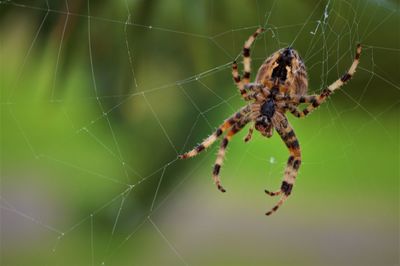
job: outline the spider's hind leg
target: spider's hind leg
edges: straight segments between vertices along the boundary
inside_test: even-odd
[[[233,119],[228,119],[212,134],[210,135],[193,149],[183,154],[178,155],[179,160],[180,159],[185,159],[193,157],[197,155],[206,149],[210,146],[217,140],[219,136],[221,136],[224,131],[231,127],[231,126],[234,122]]]
[[[218,151],[217,157],[213,170],[213,178],[214,182],[217,186],[218,189],[222,192],[226,192],[221,183],[221,181],[219,177],[220,170],[225,156],[225,152],[231,138],[237,133],[246,125],[248,121],[244,120],[245,121],[240,121],[236,123],[226,135],[223,139],[220,147]]]
[[[248,133],[244,139],[244,143],[245,141],[246,143],[251,140],[253,132],[255,127],[254,124],[252,124],[249,129],[248,132]]]
[[[273,122],[277,131],[288,148],[290,154],[285,171],[284,176],[281,187],[279,191],[271,192],[267,190],[265,192],[271,196],[275,196],[282,195],[279,201],[271,210],[266,213],[266,215],[270,215],[275,212],[284,203],[291,193],[299,169],[301,164],[301,155],[299,143],[296,137],[293,129],[288,122],[286,117],[282,114],[276,113],[273,118]]]

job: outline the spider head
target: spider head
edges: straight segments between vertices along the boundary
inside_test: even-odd
[[[266,60],[259,70],[257,77],[257,82],[263,83],[268,88],[278,87],[281,92],[288,93],[298,94],[302,95],[306,93],[308,84],[306,68],[302,59],[296,50],[291,47],[287,47],[279,50],[274,53],[268,58]]]

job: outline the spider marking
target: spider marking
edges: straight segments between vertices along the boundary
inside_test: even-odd
[[[257,36],[265,30],[260,28],[245,42],[242,53],[244,70],[242,77],[239,75],[237,62],[232,63],[232,73],[233,79],[242,97],[248,104],[243,107],[236,113],[224,121],[213,134],[192,150],[179,156],[181,159],[193,157],[213,144],[223,133],[227,131],[222,141],[213,170],[213,180],[220,191],[225,192],[220,180],[219,175],[226,149],[232,137],[249,123],[251,124],[247,135],[243,141],[249,142],[255,129],[268,138],[272,136],[275,128],[289,151],[289,157],[280,189],[276,191],[264,191],[271,196],[282,196],[278,202],[266,215],[271,215],[284,203],[291,193],[301,164],[301,155],[300,146],[294,131],[284,114],[288,111],[300,118],[307,116],[319,106],[326,101],[329,96],[352,78],[358,65],[361,52],[361,44],[357,45],[355,57],[352,64],[346,73],[326,88],[319,94],[307,95],[308,81],[306,68],[303,61],[296,50],[290,47],[278,50],[266,59],[259,69],[254,83],[250,83],[251,67],[250,48]],[[300,103],[308,104],[302,111],[298,107]]]

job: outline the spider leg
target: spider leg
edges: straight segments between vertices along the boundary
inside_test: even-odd
[[[262,84],[260,83],[249,83],[244,85],[245,89],[245,90],[250,92],[245,98],[245,100],[249,100],[253,99],[259,102],[261,102],[263,101],[271,95],[270,90]]]
[[[294,116],[300,118],[300,117],[304,117],[304,115],[302,115],[302,111],[300,111],[298,107],[293,103],[278,103],[277,106],[283,110],[287,110],[291,112]]]
[[[185,153],[178,156],[179,159],[184,159],[196,156],[198,154],[203,151],[210,146],[221,136],[223,132],[230,128],[234,125],[243,117],[249,112],[249,106],[245,106],[245,107],[224,121],[224,123],[218,127],[216,131],[205,139],[204,141],[197,146],[188,152]]]
[[[249,83],[250,77],[251,67],[250,48],[253,43],[258,35],[264,31],[264,29],[262,28],[258,28],[255,33],[248,38],[243,47],[243,53],[242,51],[243,59],[244,70],[243,77],[243,83],[240,85],[243,86]]]
[[[232,64],[232,73],[233,79],[241,94],[246,101],[247,93],[244,87],[242,86],[240,86],[241,80],[241,78],[238,71],[238,65],[236,61],[235,60]]]
[[[260,33],[264,31],[264,29],[260,28],[258,28],[255,33],[248,38],[244,45],[242,54],[243,56],[243,62],[244,68],[243,79],[242,81],[238,71],[238,66],[236,61],[233,62],[232,67],[232,74],[234,81],[240,92],[243,98],[243,99],[247,101],[251,99],[247,94],[246,88],[245,85],[249,83],[250,78],[251,64],[250,51],[250,47],[256,38]]]
[[[256,125],[252,124],[249,129],[248,132],[248,133],[244,139],[244,142],[247,142],[251,140],[252,136],[255,126]]]
[[[302,111],[299,110],[298,107],[291,103],[287,104],[285,106],[294,116],[298,117],[302,117],[301,114],[302,116]]]
[[[225,152],[231,138],[243,128],[248,122],[248,120],[243,120],[245,121],[240,121],[233,125],[233,126],[223,139],[220,147],[218,151],[217,157],[213,170],[213,178],[214,182],[219,190],[222,192],[226,192],[226,191],[221,184],[221,181],[219,177],[220,170],[225,156]]]
[[[279,191],[271,192],[267,190],[265,192],[271,196],[275,196],[283,194],[278,202],[271,210],[266,213],[266,215],[270,215],[275,212],[284,203],[291,193],[297,174],[301,164],[301,155],[299,143],[296,137],[293,129],[284,115],[278,112],[277,111],[272,119],[275,126],[275,128],[285,143],[289,150],[290,155],[287,164],[284,175],[284,179],[282,183],[281,187]]]
[[[348,71],[340,78],[338,79],[326,88],[318,95],[308,95],[304,96],[292,95],[294,96],[288,95],[277,95],[276,98],[278,100],[282,100],[297,104],[302,103],[308,103],[309,105],[300,112],[296,107],[296,111],[291,107],[293,110],[293,114],[298,117],[304,117],[309,114],[319,106],[326,101],[327,98],[335,91],[339,89],[346,83],[351,79],[354,74],[359,63],[359,59],[361,54],[361,44],[357,44],[356,54],[352,64]]]

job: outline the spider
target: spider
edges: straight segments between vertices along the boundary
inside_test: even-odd
[[[250,47],[257,37],[265,29],[259,28],[251,35],[245,43],[242,51],[244,71],[243,78],[239,75],[237,61],[233,61],[232,70],[233,79],[243,99],[249,103],[223,122],[212,135],[208,137],[200,144],[190,151],[179,156],[180,159],[193,157],[212,145],[226,130],[227,132],[222,141],[213,170],[213,180],[220,191],[225,192],[220,180],[219,175],[227,146],[232,137],[245,127],[248,123],[252,123],[244,140],[246,143],[250,140],[255,129],[268,139],[272,136],[275,129],[287,147],[290,155],[286,167],[283,180],[280,189],[273,192],[265,190],[266,194],[272,196],[282,195],[277,203],[266,215],[271,215],[282,205],[291,194],[301,162],[301,155],[300,146],[294,131],[284,113],[288,111],[298,118],[305,117],[327,100],[330,95],[351,79],[356,70],[361,52],[361,44],[357,45],[354,61],[348,71],[340,78],[326,88],[319,94],[307,95],[308,81],[306,67],[298,52],[290,47],[278,50],[265,60],[259,69],[254,83],[250,83],[251,62],[250,53]],[[302,110],[298,109],[298,105],[304,103],[308,105]]]

